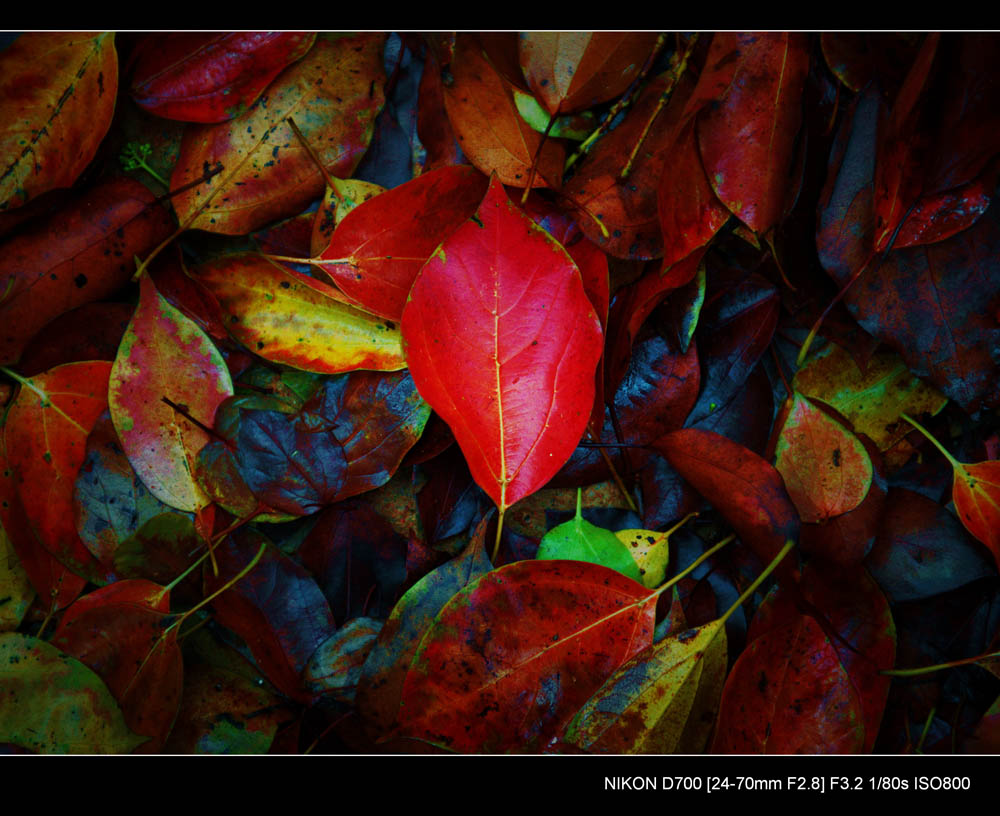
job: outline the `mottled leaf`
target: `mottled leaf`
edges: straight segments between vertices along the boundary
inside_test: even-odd
[[[564,561],[519,561],[493,571],[466,587],[445,605],[422,640],[405,679],[399,718],[399,734],[428,740],[460,752],[541,751],[621,664],[651,644],[656,599],[634,581],[598,565]]]
[[[230,333],[250,350],[270,361],[317,373],[329,374],[358,369],[397,370],[405,367],[399,331],[395,324],[362,311],[344,302],[344,297],[329,285],[287,269],[274,262],[256,254],[236,254],[217,258],[193,269],[192,276],[216,298],[222,308]]]
[[[186,511],[197,511],[211,503],[192,476],[198,451],[209,441],[209,434],[164,400],[168,399],[204,426],[211,427],[219,404],[234,391],[230,374],[220,353],[198,326],[166,301],[156,290],[148,275],[141,280],[139,305],[124,337],[112,370],[109,388],[109,405],[113,422],[126,455],[145,485],[155,497],[172,507]]]
[[[51,189],[72,186],[93,159],[111,123],[117,93],[118,62],[113,33],[27,32],[0,53],[0,121],[4,122],[0,137],[0,211],[14,208]]]
[[[239,119],[212,125],[195,125],[185,131],[180,157],[170,180],[175,190],[202,177],[205,169],[223,165],[223,171],[210,181],[173,197],[172,202],[180,220],[194,228],[227,234],[245,234],[268,223],[296,214],[324,192],[324,179],[286,121],[291,116],[330,174],[349,177],[368,145],[374,120],[383,103],[381,52],[385,34],[373,32],[354,35],[335,34],[319,37],[307,56],[286,70],[263,97]]]
[[[0,633],[0,741],[17,745],[37,753],[129,753],[147,740],[129,731],[117,703],[100,678],[82,663],[42,640],[15,632]]]

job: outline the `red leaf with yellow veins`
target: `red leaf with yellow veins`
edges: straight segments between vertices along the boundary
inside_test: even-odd
[[[519,561],[488,573],[463,589],[444,606],[423,639],[406,676],[398,720],[401,735],[417,737],[462,752],[541,751],[621,664],[651,644],[656,598],[636,582],[606,568],[586,562],[558,561]]]
[[[395,371],[405,367],[399,328],[392,322],[363,311],[344,302],[343,295],[327,284],[288,269],[259,255],[237,254],[217,258],[192,270],[192,277],[213,295],[221,307],[230,333],[248,348],[265,359],[315,373],[334,374],[359,369]]]
[[[852,510],[862,502],[870,488],[873,475],[872,463],[860,440],[843,425],[796,393],[786,416],[776,448],[775,466],[784,479],[785,484],[803,522],[821,522]]]
[[[149,112],[165,118],[191,122],[210,123],[226,121],[240,115],[252,104],[283,69],[306,54],[315,41],[316,33],[278,32],[225,32],[221,33],[168,33],[151,35],[142,43],[132,79],[131,94],[136,103]]]
[[[4,432],[8,461],[16,476],[18,493],[33,530],[45,548],[76,574],[104,583],[101,567],[80,539],[75,527],[74,492],[76,476],[85,458],[87,437],[100,415],[107,407],[107,385],[111,364],[107,362],[79,362],[56,367],[50,371],[22,381],[22,387],[6,418]]]
[[[462,165],[445,167],[422,175],[361,204],[351,211],[337,227],[327,248],[320,258],[343,260],[321,266],[347,297],[367,311],[392,320],[400,318],[414,279],[437,247],[475,211],[486,190],[487,178],[472,167]]]
[[[112,33],[90,33],[32,32],[20,36],[0,54],[0,166],[0,211],[12,209],[49,190],[72,186],[94,158],[112,120],[118,83],[118,62]]]
[[[496,176],[476,214],[446,240],[422,270],[413,287],[401,321],[407,362],[420,394],[451,427],[477,482],[503,511],[547,482],[569,458],[584,432],[593,404],[595,370],[603,348],[601,326],[584,290],[579,271],[562,247],[507,198]]]
[[[158,292],[148,274],[141,280],[139,305],[123,339],[111,373],[109,403],[113,422],[126,455],[142,481],[154,496],[172,507],[187,511],[197,511],[211,502],[193,476],[197,454],[210,439],[207,433],[163,399],[167,398],[204,426],[212,427],[217,406],[233,392],[232,380],[221,354],[196,324],[171,305]]]
[[[309,54],[284,72],[257,103],[239,119],[215,125],[194,126],[185,131],[181,152],[170,182],[173,190],[202,178],[206,169],[222,164],[224,170],[210,181],[177,195],[171,200],[182,223],[193,217],[190,227],[225,234],[241,235],[298,212],[323,194],[325,184],[321,174],[285,119],[292,118],[331,176],[350,176],[370,142],[374,120],[383,103],[381,53],[385,34],[368,33],[355,35],[328,35],[318,38]]]

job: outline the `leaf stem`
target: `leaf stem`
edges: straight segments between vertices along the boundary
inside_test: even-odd
[[[752,595],[760,585],[777,567],[790,550],[795,546],[796,541],[789,539],[777,555],[751,585],[747,588],[727,611],[719,618],[723,622]]]
[[[929,666],[907,669],[901,669],[881,670],[880,674],[893,677],[910,677],[933,673],[950,668],[977,663],[987,659],[1000,658],[1000,651],[997,651],[972,657]]]
[[[683,55],[679,57],[675,53],[666,83],[666,87],[662,91],[655,107],[620,173],[620,177],[623,181],[630,173],[641,146],[644,142],[654,122],[662,111],[671,96],[676,84],[686,69],[688,61],[700,36],[695,32],[688,42]]]
[[[651,69],[657,57],[666,43],[667,34],[661,32],[658,37],[653,49],[636,78],[609,111],[605,118],[600,124],[578,147],[577,151],[569,157],[564,166],[564,171],[568,171],[574,163],[586,154],[597,140],[608,130],[620,111],[628,105],[634,96],[636,90]]]
[[[296,136],[307,152],[316,167],[324,178],[326,186],[336,191],[336,186],[334,181],[311,145],[306,139],[291,116],[285,120],[291,128]]]
[[[964,470],[962,463],[958,462],[952,454],[925,428],[905,413],[901,413],[901,417],[918,430],[935,446],[950,463],[955,470]]]
[[[164,633],[177,626],[197,611],[207,605],[218,596],[229,589],[241,580],[256,566],[263,554],[269,542],[265,541],[261,545],[258,551],[251,561],[235,576],[214,592],[190,609],[183,613],[179,613],[180,616]]]
[[[505,512],[505,508],[499,510],[497,529],[492,557],[491,561],[495,564],[498,558],[499,553]]]
[[[152,251],[147,258],[139,263],[132,278],[133,282],[138,281],[154,259],[169,245],[189,228],[192,223],[201,215],[211,202],[214,197],[224,186],[220,185],[214,188],[202,203],[184,222],[179,225],[178,229]],[[225,168],[218,162],[215,167],[207,170],[203,174],[197,181],[198,184],[206,182]]]
[[[687,567],[660,587],[654,591],[654,595],[659,595],[666,591],[692,572],[714,554],[737,538],[731,534],[707,550]],[[685,520],[679,523],[684,524]]]
[[[628,491],[622,478],[618,472],[605,448],[600,445],[600,435],[594,431],[593,423],[588,425],[588,433],[598,444],[597,448],[627,504],[630,510],[638,514],[638,509],[632,497]]]

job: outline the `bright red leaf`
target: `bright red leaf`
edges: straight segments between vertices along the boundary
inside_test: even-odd
[[[348,298],[365,310],[392,320],[400,318],[414,279],[437,247],[471,215],[482,200],[487,184],[487,178],[470,166],[462,165],[445,167],[419,176],[360,205],[350,212],[338,226],[321,258],[341,260],[321,267]]]
[[[601,326],[585,293],[579,271],[560,246],[508,199],[496,177],[475,216],[451,235],[427,263],[414,285],[401,322],[407,361],[420,394],[453,430],[477,482],[502,510],[541,487],[567,460],[583,434],[593,404],[594,374],[602,345]]]

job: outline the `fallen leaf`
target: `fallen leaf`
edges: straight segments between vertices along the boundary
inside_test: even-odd
[[[476,481],[502,510],[541,487],[568,459],[584,431],[593,403],[594,373],[602,348],[599,320],[586,296],[578,269],[562,248],[507,199],[496,177],[475,216],[452,234],[423,268],[412,289],[401,323],[407,362],[420,394],[452,429]]]

